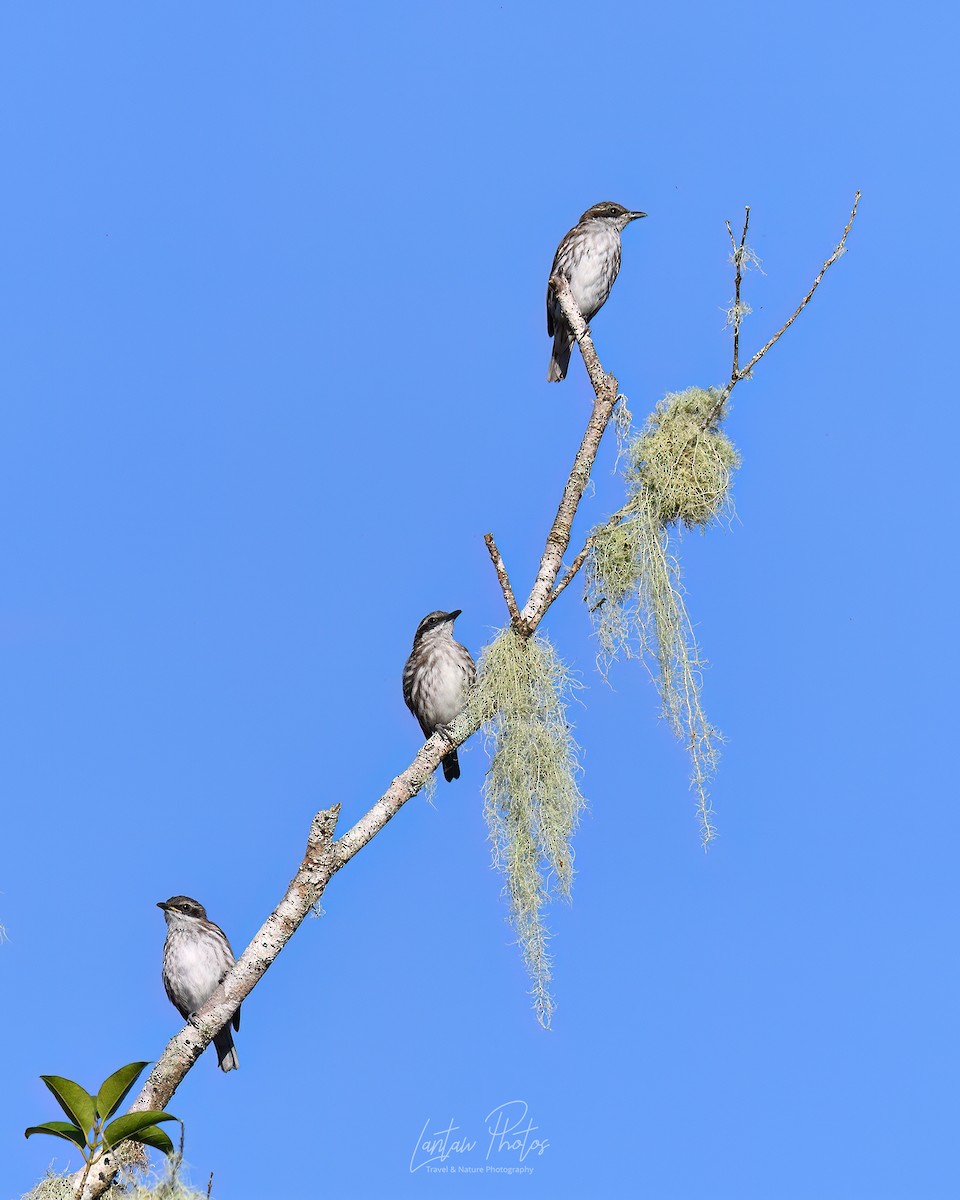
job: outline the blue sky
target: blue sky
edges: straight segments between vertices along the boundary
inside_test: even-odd
[[[168,1107],[185,1121],[192,1179],[224,1200],[279,1196],[634,1195],[657,1200],[925,1200],[956,1195],[957,968],[953,766],[955,423],[955,14],[942,5],[668,6],[541,4],[46,4],[1,12],[3,402],[0,406],[0,788],[6,801],[0,865],[4,1026],[0,1126],[1,1195],[15,1198],[64,1152],[22,1128],[57,1115],[37,1075],[59,1072],[93,1086],[124,1061],[157,1058],[180,1024],[161,988],[162,897],[196,895],[241,949],[284,891],[316,808],[339,801],[346,829],[414,755],[420,735],[400,696],[400,673],[417,622],[430,609],[462,607],[458,633],[476,654],[506,616],[481,536],[491,529],[525,595],[590,403],[581,363],[562,386],[545,383],[544,285],[557,240],[587,206],[607,197],[651,214],[627,231],[617,291],[593,325],[597,347],[640,419],[665,392],[722,382],[729,368],[727,219],[752,206],[753,243],[767,275],[749,277],[744,348],[752,353],[789,314],[838,238],[858,186],[864,197],[848,250],[801,319],[735,397],[727,428],[742,453],[735,523],[683,541],[688,601],[706,657],[705,708],[729,739],[714,792],[720,838],[702,854],[683,751],[663,724],[645,671],[627,663],[604,686],[577,586],[550,613],[545,630],[589,688],[574,715],[590,809],[579,832],[574,906],[552,912],[558,1009],[550,1034],[537,1027],[489,857],[479,798],[486,758],[477,738],[461,754],[462,780],[415,801],[343,872],[244,1007],[237,1073],[221,1076],[209,1051]],[[524,1160],[532,1175],[429,1175],[412,1157],[424,1126],[478,1141],[456,1164],[518,1166],[519,1152],[488,1148],[487,1114],[516,1100],[549,1146]],[[577,535],[620,504],[610,439]]]

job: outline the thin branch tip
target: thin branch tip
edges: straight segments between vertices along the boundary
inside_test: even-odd
[[[484,535],[484,540],[491,558],[501,588],[511,621],[515,628],[521,623],[521,617],[511,582],[502,557],[491,532]]]
[[[741,289],[746,240],[749,222],[750,206],[745,206],[745,217],[742,237],[738,248],[735,241],[730,222],[725,223],[734,246],[733,260],[735,267],[735,292],[734,303],[729,312],[728,323],[733,325],[733,359],[730,377],[706,419],[707,425],[721,417],[727,399],[738,382],[751,378],[753,369],[793,323],[812,298],[827,271],[846,251],[846,241],[856,216],[861,194],[858,188],[855,194],[851,212],[838,243],[830,257],[824,262],[812,285],[791,316],[745,366],[739,366],[739,337],[742,318],[751,310],[741,303]],[[746,257],[752,253],[747,249]]]

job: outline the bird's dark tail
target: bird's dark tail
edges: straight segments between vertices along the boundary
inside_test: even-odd
[[[220,1069],[225,1072],[238,1069],[239,1063],[229,1024],[214,1037],[214,1045],[217,1053]]]
[[[450,782],[460,777],[460,771],[457,751],[455,750],[442,759],[442,764],[445,781]]]
[[[551,382],[564,380],[569,364],[573,342],[565,328],[559,326],[555,332],[553,351],[548,368],[547,381]]]

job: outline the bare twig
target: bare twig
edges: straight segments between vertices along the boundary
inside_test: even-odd
[[[733,248],[732,259],[735,265],[735,292],[732,321],[734,333],[733,342],[733,362],[731,378],[736,379],[739,366],[739,338],[741,321],[744,314],[741,305],[741,288],[745,248],[749,222],[750,207],[746,205],[745,212],[745,218],[741,240],[738,248],[729,220],[725,223]]]
[[[827,271],[844,252],[846,239],[850,231],[855,218],[861,194],[859,189],[855,195],[851,213],[840,240],[832,254],[824,263],[809,290],[794,312],[781,328],[753,357],[739,373],[738,378],[744,378],[749,376],[753,368],[789,327],[811,299]]]
[[[566,588],[582,567],[593,545],[594,537],[591,533],[586,540],[583,547],[563,576],[555,585],[550,595],[550,603],[552,604]]]
[[[598,534],[617,527],[624,519],[634,513],[633,503],[631,499],[607,519],[602,526],[587,537],[581,550],[576,556],[562,578],[556,585],[550,597],[551,604],[572,581],[584,564]]]
[[[497,547],[492,533],[487,533],[484,538],[500,583],[512,625],[516,628],[520,625],[521,619],[514,592],[502,557]]]
[[[742,270],[742,261],[750,209],[746,208],[743,238],[738,253],[735,245],[734,260],[736,265],[733,368],[730,379],[720,393],[716,403],[706,417],[705,427],[715,421],[721,414],[728,398],[736,384],[744,379],[749,378],[753,369],[796,319],[812,298],[827,271],[844,253],[846,240],[855,219],[861,194],[859,189],[855,194],[850,216],[834,251],[824,263],[810,288],[788,320],[749,361],[742,369],[738,363],[739,345],[740,286]],[[727,228],[733,241],[733,235],[728,221]]]

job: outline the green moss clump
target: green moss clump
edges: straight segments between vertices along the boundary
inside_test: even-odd
[[[662,526],[681,521],[689,528],[703,527],[722,514],[729,505],[729,490],[732,475],[741,461],[731,441],[720,429],[717,408],[719,393],[716,389],[690,388],[680,393],[668,395],[650,417],[643,433],[630,444],[626,477],[632,490],[645,492],[651,512]]]

